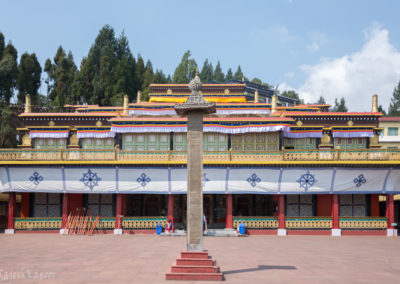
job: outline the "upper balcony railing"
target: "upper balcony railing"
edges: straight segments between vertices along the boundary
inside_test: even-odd
[[[203,162],[208,163],[243,162],[249,163],[254,162],[306,161],[400,161],[400,150],[386,149],[335,149],[321,150],[317,149],[313,150],[285,150],[279,151],[208,151],[204,151],[203,156]],[[116,149],[112,150],[63,149],[0,149],[0,161],[85,161],[107,161],[130,162],[167,162],[186,163],[187,159],[187,151],[129,151]]]

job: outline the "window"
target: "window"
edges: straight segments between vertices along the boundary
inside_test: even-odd
[[[366,214],[367,210],[367,202],[366,195],[364,194],[359,194],[355,195],[349,194],[344,194],[339,196],[339,212],[340,216],[345,217],[364,217],[368,214]]]
[[[86,138],[82,140],[82,148],[85,149],[97,149],[102,150],[109,149],[113,149],[114,143],[114,139],[112,138]]]
[[[90,209],[90,215],[93,216],[101,215],[103,217],[111,217],[115,215],[113,208],[113,198],[111,194],[88,194],[87,197],[87,201],[88,209]]]
[[[398,136],[398,127],[388,127],[388,136]]]
[[[352,138],[348,138],[347,140],[347,144],[350,145],[352,144]]]
[[[342,139],[341,138],[337,138],[337,143],[338,145],[342,144]]]
[[[314,216],[314,207],[313,196],[311,195],[287,195],[286,198],[286,216]]]
[[[64,138],[36,138],[35,140],[34,138],[35,144],[35,148],[40,149],[57,149],[66,148],[66,139]]]
[[[33,217],[60,217],[61,215],[61,201],[60,194],[52,193],[34,193],[33,213]]]
[[[359,145],[363,144],[363,138],[359,137],[361,138],[358,138],[358,144],[361,144]]]

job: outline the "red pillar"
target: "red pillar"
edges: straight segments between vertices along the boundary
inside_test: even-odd
[[[285,222],[285,196],[283,195],[278,195],[278,235],[286,235]]]
[[[21,210],[20,217],[25,218],[29,217],[30,203],[30,193],[21,193]]]
[[[389,229],[393,229],[395,228],[391,225],[394,223],[394,202],[393,195],[391,194],[387,194],[386,197],[386,216],[388,220],[387,228]]]
[[[341,231],[339,223],[339,197],[337,194],[333,194],[332,197],[332,214],[331,212],[332,220],[332,236],[341,236]]]
[[[227,194],[226,197],[226,229],[233,229],[233,199],[232,194]]]
[[[169,194],[168,196],[167,213],[168,216],[167,217],[168,220],[172,220],[173,224],[174,222],[174,196],[173,194]]]
[[[6,233],[13,234],[14,232],[14,220],[16,205],[16,194],[15,192],[11,192],[9,193],[8,208],[8,224],[7,228]]]
[[[121,194],[117,194],[116,197],[116,205],[115,224],[115,229],[117,229],[113,232],[116,234],[122,234],[122,218],[121,218],[123,214],[122,215],[123,205],[123,195]]]
[[[69,201],[70,195],[68,193],[64,193],[63,195],[62,212],[62,229],[66,229],[68,217],[69,215]]]

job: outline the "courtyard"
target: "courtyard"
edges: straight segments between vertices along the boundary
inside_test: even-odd
[[[227,237],[204,237],[204,245],[223,272],[226,283],[399,283],[400,273],[400,238],[356,236],[341,237],[319,236],[252,236],[243,238]],[[180,252],[185,249],[186,237],[161,237],[154,235],[124,235],[64,236],[52,234],[25,234],[7,235],[1,234],[0,239],[1,245],[0,274],[0,282],[11,283],[174,283],[174,281],[165,281],[165,274]],[[187,283],[184,280],[176,283]]]

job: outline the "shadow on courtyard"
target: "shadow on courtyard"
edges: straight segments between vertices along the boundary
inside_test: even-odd
[[[296,270],[298,269],[294,266],[287,266],[271,265],[273,266],[265,265],[258,265],[258,267],[245,269],[231,270],[227,271],[223,271],[223,273],[224,275],[229,274],[242,273],[258,271],[263,270]]]

